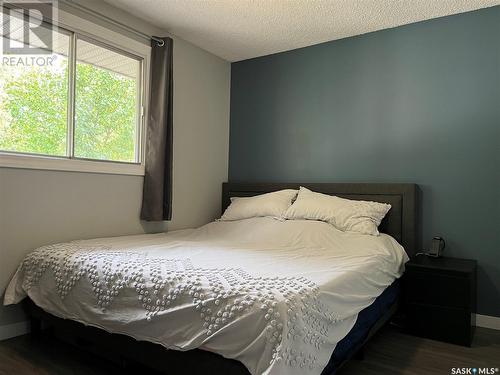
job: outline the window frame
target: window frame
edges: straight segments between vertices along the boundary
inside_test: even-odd
[[[33,153],[0,150],[0,167],[96,173],[132,175],[144,175],[145,135],[145,121],[148,111],[148,98],[146,94],[149,89],[149,79],[150,47],[127,36],[72,14],[59,10],[57,22],[53,20],[49,25],[59,32],[69,35],[68,68],[68,100],[67,107],[66,152],[65,156],[37,154]],[[76,74],[77,40],[82,40],[134,59],[140,63],[140,72],[138,80],[136,119],[134,150],[135,158],[133,162],[94,159],[75,157],[74,152]],[[98,31],[94,33],[83,31],[90,29]]]

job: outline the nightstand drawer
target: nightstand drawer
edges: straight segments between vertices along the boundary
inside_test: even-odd
[[[422,272],[411,270],[405,277],[405,287],[404,296],[406,303],[411,303],[432,305],[465,309],[470,309],[471,305],[471,293],[470,295],[471,281],[466,277],[458,277],[428,272]]]
[[[472,338],[471,313],[464,310],[441,307],[410,304],[406,306],[407,312],[409,330],[415,335],[456,344],[470,346]]]

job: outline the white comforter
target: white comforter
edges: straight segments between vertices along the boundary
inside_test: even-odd
[[[13,278],[5,294],[4,304],[17,303],[27,295],[39,306],[54,315],[75,320],[113,332],[127,334],[139,340],[151,341],[176,350],[202,348],[242,362],[252,374],[320,374],[327,363],[336,345],[352,328],[360,311],[371,304],[378,295],[400,275],[408,258],[402,247],[391,237],[383,234],[379,237],[344,233],[325,223],[312,221],[280,221],[268,218],[256,218],[231,222],[214,222],[197,229],[150,235],[143,235],[79,241],[41,247],[26,257]]]

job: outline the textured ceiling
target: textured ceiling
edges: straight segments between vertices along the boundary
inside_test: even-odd
[[[229,61],[236,61],[298,48],[328,41],[434,18],[473,10],[500,4],[500,0],[104,0],[107,2],[142,18],[157,26]]]

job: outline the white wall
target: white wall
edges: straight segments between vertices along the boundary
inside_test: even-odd
[[[163,223],[140,223],[139,216],[142,194],[142,177],[115,175],[0,168],[0,296],[25,253],[44,244],[77,239],[141,233],[147,231],[166,230]],[[173,220],[167,224],[169,230],[202,225],[212,220],[220,214],[221,184],[227,180],[228,159],[230,82],[230,63],[215,56],[172,35],[174,42],[174,96],[173,103],[174,123]],[[81,3],[147,33],[162,36],[168,35],[145,22],[99,1],[86,0]],[[0,327],[21,321],[25,318],[18,307],[0,307]]]

